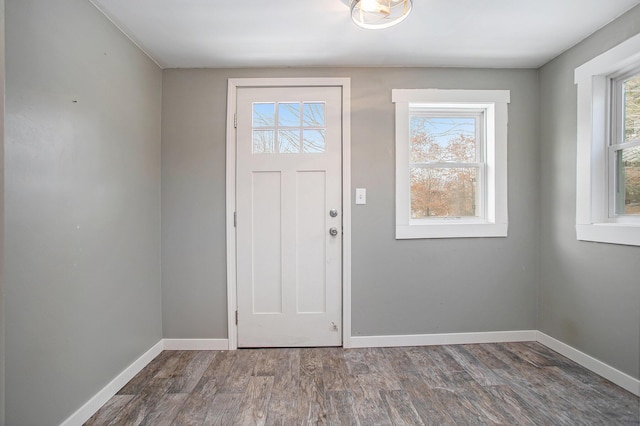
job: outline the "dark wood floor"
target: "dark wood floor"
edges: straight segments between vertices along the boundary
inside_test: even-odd
[[[462,425],[466,424],[541,425],[640,425],[640,399],[541,345],[536,343],[493,344],[392,348],[346,349],[339,348],[267,349],[229,351],[164,351],[155,359],[88,421],[86,425],[294,425],[309,424],[386,425]]]

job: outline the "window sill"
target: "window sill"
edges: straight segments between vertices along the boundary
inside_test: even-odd
[[[597,223],[595,224],[580,224],[576,225],[577,239],[583,241],[587,241],[614,244],[636,246],[640,246],[640,224],[604,223]]]
[[[463,224],[457,223],[455,224],[409,225],[400,225],[396,226],[396,239],[417,239],[440,238],[471,238],[494,237],[507,237],[508,224],[501,224],[485,223],[481,224],[475,223],[469,223]]]

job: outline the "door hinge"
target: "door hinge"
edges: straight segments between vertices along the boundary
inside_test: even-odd
[[[238,312],[236,309],[235,314],[235,324],[238,325]]]
[[[237,128],[237,113],[234,113],[234,128]]]
[[[234,227],[237,227],[237,212],[234,211]]]

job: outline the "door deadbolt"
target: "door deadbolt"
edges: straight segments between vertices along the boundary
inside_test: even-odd
[[[331,209],[329,213],[331,217],[337,217],[338,215],[338,211],[335,209]]]

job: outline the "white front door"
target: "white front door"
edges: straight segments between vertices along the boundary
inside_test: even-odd
[[[277,88],[237,88],[236,170],[238,337],[238,347],[338,346],[342,344],[341,310],[342,240],[341,170],[342,132],[341,87],[281,87]]]

